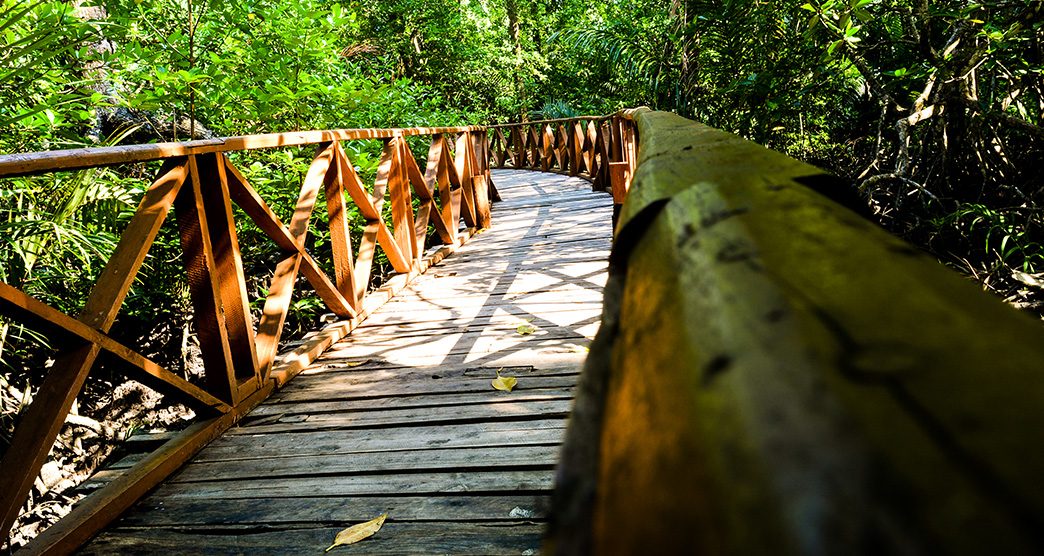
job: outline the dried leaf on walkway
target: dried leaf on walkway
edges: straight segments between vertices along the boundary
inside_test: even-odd
[[[326,553],[337,546],[352,544],[372,536],[379,531],[389,514],[385,513],[376,518],[366,522],[355,525],[345,529],[338,533],[332,545],[326,549]]]
[[[497,371],[497,378],[492,381],[492,385],[495,389],[508,392],[511,392],[517,383],[517,379],[513,377],[500,376],[500,368]]]
[[[363,359],[365,360],[353,361],[349,361],[342,364],[348,368],[352,368],[360,366],[365,364],[369,362],[369,359]]]
[[[529,323],[522,323],[515,329],[519,335],[528,335],[534,333],[537,329]]]

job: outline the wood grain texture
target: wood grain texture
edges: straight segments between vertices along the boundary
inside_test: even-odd
[[[591,349],[606,352],[584,374],[605,377],[604,420],[591,438],[599,439],[600,461],[562,472],[568,477],[597,477],[589,545],[573,544],[569,537],[585,534],[582,523],[562,524],[556,537],[565,552],[784,554],[979,553],[1040,553],[1044,547],[1044,452],[1027,445],[1027,432],[1044,429],[1044,380],[1044,330],[1035,322],[811,188],[829,193],[847,186],[814,168],[734,136],[669,114],[654,112],[638,116],[642,156],[620,218],[611,282],[622,281],[604,341]]]

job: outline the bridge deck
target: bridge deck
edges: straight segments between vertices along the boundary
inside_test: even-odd
[[[405,289],[236,427],[214,443],[84,549],[84,553],[320,553],[342,528],[388,512],[388,520],[376,537],[331,552],[381,554],[403,553],[502,554],[535,553],[539,548],[556,459],[579,370],[598,323],[611,231],[611,198],[578,179],[525,171],[494,171],[494,180],[504,200],[494,207],[494,225]],[[498,370],[519,380],[514,392],[495,391],[490,385]]]

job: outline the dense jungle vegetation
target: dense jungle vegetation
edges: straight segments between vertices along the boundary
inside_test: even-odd
[[[647,0],[386,0],[375,2],[156,0],[2,0],[0,12],[0,153],[313,129],[486,123],[606,113],[638,104],[678,112],[832,170],[852,182],[883,225],[923,247],[1017,306],[1040,313],[1044,273],[1041,206],[1044,201],[1044,8],[1039,0]],[[0,279],[75,315],[157,166],[146,164],[0,181]],[[187,375],[195,373],[193,337],[176,232],[163,230],[112,334]],[[82,473],[106,454],[112,441],[137,428],[174,425],[181,417],[176,407],[157,412],[155,396],[110,378],[102,369],[89,384],[78,409],[83,421],[62,435],[54,464]],[[0,319],[0,451],[49,363],[45,337]],[[236,163],[276,210],[289,211],[312,152],[304,148],[237,154]],[[69,507],[74,473],[54,473],[38,481],[32,509],[10,540],[15,546]],[[279,253],[246,223],[239,234],[260,295]],[[348,153],[365,177],[375,174],[380,143],[352,142]],[[321,310],[318,299],[296,298],[291,328],[312,329]]]

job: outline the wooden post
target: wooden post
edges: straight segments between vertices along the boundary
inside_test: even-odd
[[[491,176],[490,162],[491,158],[491,144],[488,130],[483,130],[477,133],[480,139],[479,143],[481,154],[479,158],[480,166],[485,177],[489,193],[489,198],[490,202],[498,202],[502,200],[501,197]]]
[[[465,224],[469,227],[478,227],[474,184],[470,159],[471,155],[470,150],[471,143],[468,131],[463,133],[456,139],[455,150],[455,165],[461,187],[463,191],[463,198],[461,210]]]
[[[639,115],[642,156],[613,247],[603,323],[584,370],[556,482],[550,551],[562,554],[881,554],[904,553],[1031,554],[1040,552],[1044,517],[1044,451],[1034,448],[1037,431],[1044,430],[1044,332],[1039,321],[1018,312],[920,252],[819,193],[850,186],[817,169],[734,136],[663,112]]]
[[[198,338],[204,363],[207,388],[211,394],[233,405],[250,394],[261,385],[245,283],[222,158],[214,154],[191,156],[189,160],[191,187],[182,189],[175,201],[175,209],[178,222]]]
[[[435,155],[429,153],[429,161],[433,156],[437,156],[436,169],[434,173],[436,179],[441,205],[441,216],[446,227],[451,236],[451,242],[456,243],[458,239],[458,231],[460,220],[461,206],[463,193],[459,181],[459,176],[455,168],[455,164],[449,148],[449,142],[445,137],[440,135],[437,139],[438,149]],[[437,146],[433,142],[433,149]]]
[[[489,184],[485,167],[482,160],[484,160],[483,151],[484,140],[478,132],[468,133],[468,153],[467,162],[471,168],[474,196],[475,220],[478,228],[483,229],[490,227],[491,223]]]
[[[513,147],[512,158],[514,167],[517,169],[522,169],[525,165],[525,160],[526,148],[521,125],[510,128]]]
[[[353,254],[348,222],[344,183],[345,177],[340,169],[348,164],[345,153],[339,142],[335,142],[334,162],[326,175],[324,191],[328,215],[335,283],[338,291],[348,300],[356,300],[357,286],[354,279],[354,267]],[[353,308],[357,311],[362,308],[353,302]]]
[[[392,210],[392,229],[395,241],[402,254],[409,259],[409,270],[412,270],[420,255],[417,251],[417,243],[412,201],[404,159],[404,150],[409,148],[404,137],[395,137],[389,144],[389,148],[393,149],[392,164],[388,189]]]

